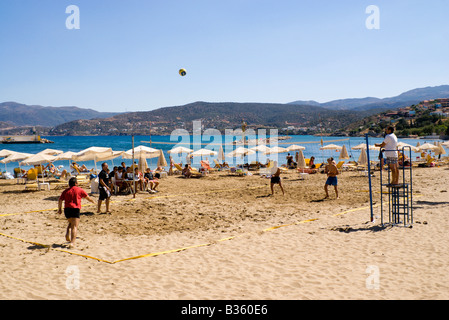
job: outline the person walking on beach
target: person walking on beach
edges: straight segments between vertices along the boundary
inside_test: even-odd
[[[270,186],[272,195],[274,195],[274,185],[277,184],[279,185],[282,191],[283,195],[285,195],[285,193],[282,185],[281,178],[280,176],[281,172],[280,168],[277,166],[277,162],[275,162],[273,167],[272,172],[273,173],[271,177]]]
[[[334,186],[335,193],[336,195],[336,199],[338,199],[339,198],[337,185],[338,185],[338,181],[337,176],[339,172],[337,167],[333,158],[332,157],[327,159],[328,164],[325,167],[325,173],[327,173],[327,177],[328,177],[324,187],[326,195],[325,199],[329,198],[328,187],[330,185]]]
[[[390,168],[392,175],[391,185],[399,185],[399,175],[398,158],[398,154],[397,150],[398,140],[394,132],[394,128],[389,125],[386,129],[386,135],[383,142],[380,144],[375,144],[376,147],[385,148],[386,163]]]
[[[78,226],[79,226],[80,218],[81,201],[84,197],[90,202],[95,204],[94,200],[88,196],[87,192],[82,189],[78,187],[78,185],[76,177],[74,177],[69,180],[69,188],[63,191],[59,199],[58,208],[58,214],[62,214],[62,203],[65,202],[64,208],[64,212],[65,216],[68,220],[68,226],[66,232],[66,240],[70,243],[69,247],[71,248],[75,246],[76,239]]]
[[[101,209],[102,201],[105,200],[106,206],[106,213],[111,213],[109,207],[110,203],[111,191],[109,184],[108,164],[103,162],[102,166],[102,170],[99,174],[99,196],[97,213],[101,213]]]

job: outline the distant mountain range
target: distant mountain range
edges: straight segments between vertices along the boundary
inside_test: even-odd
[[[382,99],[373,97],[359,98],[342,99],[321,103],[314,101],[295,101],[288,104],[318,106],[329,109],[338,110],[346,110],[365,111],[378,109],[378,111],[382,111],[390,109],[395,109],[416,104],[425,100],[439,98],[449,98],[449,85],[441,85],[443,86],[430,87],[414,89],[403,93],[395,97],[385,98]]]
[[[133,133],[137,135],[162,134],[169,134],[175,129],[184,129],[192,133],[193,120],[201,120],[204,129],[214,128],[222,132],[226,129],[235,129],[240,128],[243,119],[252,129],[269,128],[282,128],[291,125],[309,127],[321,125],[327,128],[336,130],[364,117],[368,113],[340,110],[328,110],[321,107],[317,107],[283,104],[257,103],[212,103],[200,101],[182,106],[160,108],[156,110],[144,112],[133,112],[117,115],[110,118],[100,120],[79,120],[57,126],[48,133],[54,135],[84,135],[88,134],[103,135],[124,135]]]
[[[118,113],[100,112],[90,109],[86,109],[75,107],[48,107],[33,105],[27,105],[14,102],[5,102],[0,104],[0,121],[7,123],[13,126],[37,126],[52,127],[75,120],[82,119],[107,118],[115,115]]]
[[[0,129],[5,134],[24,134],[24,130],[20,127],[39,126],[39,132],[45,135],[128,135],[132,133],[146,135],[151,134],[168,134],[175,129],[185,129],[191,132],[193,120],[201,120],[204,128],[215,128],[221,131],[225,129],[235,129],[240,127],[242,120],[246,121],[251,128],[282,128],[290,126],[297,128],[303,127],[312,128],[309,133],[326,131],[334,133],[365,117],[388,110],[392,110],[419,103],[424,100],[442,98],[449,98],[449,85],[442,86],[422,88],[411,90],[394,97],[381,99],[372,97],[334,100],[324,103],[319,103],[315,101],[296,101],[286,104],[221,102],[223,103],[196,102],[181,106],[166,107],[150,111],[122,113],[111,113],[73,107],[54,107],[30,106],[13,102],[0,103]]]

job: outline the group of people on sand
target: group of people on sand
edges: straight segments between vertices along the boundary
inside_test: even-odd
[[[136,164],[127,167],[123,161],[120,166],[115,166],[112,171],[108,173],[110,181],[110,185],[113,186],[114,183],[117,186],[119,193],[130,193],[132,185],[135,182],[140,191],[147,191],[150,193],[156,193],[159,185],[160,173],[153,174],[150,168],[146,168],[145,172],[141,172]]]
[[[68,226],[66,232],[66,240],[70,243],[70,247],[74,247],[80,218],[81,199],[85,198],[90,202],[95,203],[83,189],[79,187],[75,176],[69,180],[69,188],[62,193],[59,199],[58,213],[62,215],[62,204],[65,203],[64,211],[65,216],[68,220]],[[384,142],[375,145],[385,150],[386,159],[386,163],[390,168],[392,174],[391,187],[399,185],[399,172],[398,163],[397,140],[393,127],[387,127]],[[102,170],[99,175],[99,189],[100,193],[98,201],[98,208],[97,213],[101,213],[101,205],[104,200],[106,204],[106,213],[111,213],[109,209],[112,188],[111,181],[112,176],[109,171],[107,163],[102,163]],[[339,171],[335,161],[332,157],[327,159],[324,171],[327,175],[327,179],[324,186],[325,194],[325,199],[329,197],[328,187],[333,185],[335,192],[336,198],[339,199],[338,188],[338,177]],[[144,174],[140,173],[136,165],[134,175],[142,188],[145,182],[150,186],[150,190],[154,191],[159,184],[157,174],[153,176],[152,171],[148,168]],[[282,184],[281,174],[281,170],[276,163],[271,176],[270,186],[272,195],[274,194],[274,185],[278,184],[283,194],[285,194]],[[115,178],[124,178],[123,174],[124,162],[121,167],[114,168],[113,172]],[[189,164],[186,164],[182,172],[184,176],[189,177],[191,170]],[[125,174],[132,173],[132,169],[126,168]],[[117,175],[120,171],[122,176]]]
[[[399,165],[400,155],[397,150],[398,141],[397,137],[394,133],[394,127],[389,126],[385,130],[384,142],[374,145],[382,149],[380,155],[382,162],[384,161],[383,156],[383,152],[385,152],[385,164],[387,164],[391,170],[392,176],[389,186],[394,187],[399,185]],[[327,159],[327,163],[325,166],[324,171],[327,175],[327,179],[324,186],[325,194],[325,199],[329,199],[329,192],[328,190],[329,186],[333,186],[337,200],[339,198],[338,189],[338,177],[339,171],[335,161],[332,157]],[[283,194],[284,194],[284,190],[282,184],[280,175],[282,171],[277,167],[274,174],[271,177],[271,191],[274,195],[273,185],[277,184],[279,185]],[[294,166],[293,157],[289,155],[287,157],[287,163]],[[314,157],[312,157],[309,164],[310,168],[315,167],[314,161]]]
[[[327,163],[325,167],[324,171],[327,175],[327,179],[324,188],[326,194],[325,199],[329,198],[328,187],[330,186],[334,186],[336,197],[338,200],[338,182],[337,175],[340,174],[335,161],[332,157],[327,159]],[[270,186],[271,190],[271,194],[274,195],[274,185],[278,184],[284,196],[286,194],[282,185],[281,173],[281,169],[278,167],[276,162],[273,170],[273,174],[271,176]]]
[[[129,177],[133,183],[135,178],[136,184],[140,186],[143,191],[146,187],[150,193],[154,193],[159,192],[155,189],[159,186],[159,173],[153,174],[148,167],[143,175],[136,166],[134,169],[134,177],[131,167],[126,167],[123,162],[121,167],[115,167],[113,171],[110,171],[107,163],[103,163],[101,171],[98,176],[99,182],[99,196],[97,204],[97,213],[102,213],[101,208],[104,200],[106,207],[106,214],[111,214],[110,207],[110,200],[112,195],[113,185],[112,178],[117,179],[115,182],[118,186],[120,182],[129,183]],[[69,188],[63,191],[59,198],[58,207],[58,213],[62,215],[62,206],[64,202],[64,212],[65,216],[68,221],[68,226],[66,232],[66,239],[69,243],[69,247],[74,247],[80,219],[81,200],[85,198],[92,203],[96,203],[87,193],[84,189],[78,187],[78,182],[76,176],[69,179]]]

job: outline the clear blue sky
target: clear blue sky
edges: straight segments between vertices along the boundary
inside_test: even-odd
[[[0,5],[0,102],[8,101],[49,106],[73,106],[86,107],[101,111],[142,111],[200,101],[264,102],[285,103],[297,100],[316,100],[320,102],[343,98],[374,96],[381,98],[393,96],[414,88],[449,84],[449,0],[354,0],[350,1],[270,0],[129,0],[125,1],[109,0],[1,0]],[[80,30],[66,29],[66,8],[76,4],[80,10]],[[380,30],[368,30],[364,24],[369,15],[365,11],[370,4],[380,8]],[[178,76],[179,68],[187,69],[187,77]]]

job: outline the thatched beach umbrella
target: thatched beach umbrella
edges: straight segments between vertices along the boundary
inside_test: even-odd
[[[158,167],[165,167],[167,166],[167,162],[165,158],[164,154],[162,150],[160,150],[160,152],[157,164]]]
[[[302,150],[299,150],[299,153],[297,167],[301,169],[307,168],[306,167],[306,163],[304,155]]]
[[[221,144],[219,149],[218,156],[218,161],[225,161],[225,157],[224,152],[222,145]]]
[[[364,166],[368,164],[367,154],[365,149],[362,149],[361,153],[358,159],[358,165]]]
[[[426,143],[422,145],[419,147],[420,152],[421,151],[427,150],[434,151],[435,151],[439,149],[439,147],[429,143]]]
[[[146,158],[142,155],[139,156],[138,168],[140,172],[145,173],[146,169],[148,168],[148,164]]]
[[[344,144],[340,153],[339,159],[341,160],[350,159],[350,158],[345,145]]]

